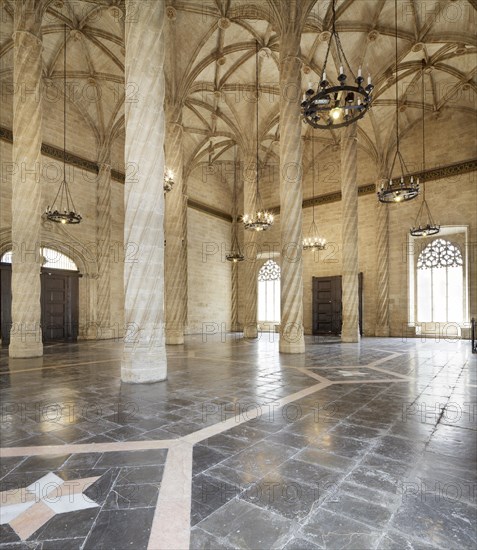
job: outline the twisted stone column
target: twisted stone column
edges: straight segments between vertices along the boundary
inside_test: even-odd
[[[127,172],[124,193],[125,206],[124,237],[125,246],[130,253],[126,254],[124,270],[125,298],[125,332],[121,374],[122,380],[126,382],[153,382],[167,378],[167,363],[164,338],[164,232],[163,228],[164,208],[163,186],[164,166],[164,21],[165,3],[154,0],[126,0],[125,53],[125,89],[137,91],[131,98],[125,102],[125,165],[137,168]]]
[[[303,320],[303,282],[302,245],[302,152],[300,102],[301,78],[301,62],[299,58],[299,39],[294,35],[282,40],[283,50],[280,54],[280,200],[280,224],[282,255],[281,270],[281,317],[279,350],[283,353],[305,353]]]
[[[238,309],[238,294],[239,290],[238,271],[238,262],[232,262],[232,269],[231,304],[231,331],[235,332],[239,330]]]
[[[343,342],[358,342],[360,338],[359,329],[359,284],[358,275],[359,271],[358,258],[358,204],[357,179],[357,125],[354,123],[342,130],[341,143],[341,177],[342,183],[341,188],[342,198],[341,202],[342,232],[342,330],[341,338]]]
[[[389,221],[389,216],[388,205],[378,202],[377,207],[377,303],[377,308],[375,336],[388,337],[390,333],[389,320],[389,229],[388,225]],[[384,178],[379,178],[377,184],[378,190],[381,186],[382,182],[387,180]]]
[[[14,58],[13,137],[12,159],[14,168],[12,179],[12,239],[13,247],[12,270],[12,324],[9,351],[10,357],[35,357],[43,355],[40,300],[41,290],[40,272],[41,268],[40,243],[41,219],[42,209],[48,205],[42,203],[40,176],[41,169],[42,109],[41,89],[42,57],[41,25],[43,8],[43,2],[36,0],[19,0],[14,3],[14,30],[13,37],[14,47],[13,54]]]
[[[256,273],[257,231],[244,230],[244,237],[245,273],[245,296],[246,302],[244,316],[244,327],[243,332],[245,338],[258,338],[257,318],[258,296],[258,283]],[[256,175],[258,168],[256,165],[256,157],[250,153],[245,157],[244,164],[244,213],[253,214],[257,208],[256,204],[257,200],[256,191]]]
[[[166,344],[184,344],[184,328],[187,306],[187,246],[186,233],[184,233],[184,219],[186,215],[183,197],[183,126],[175,121],[167,125],[167,135],[165,152],[167,169],[172,171],[174,175],[174,187],[166,196],[165,235],[166,239],[165,258],[165,278],[166,290],[165,294],[166,314]]]
[[[188,248],[188,227],[187,220],[188,206],[187,183],[183,180],[182,186],[183,188],[182,200],[183,204],[182,231],[182,236],[184,245],[181,251],[183,258],[184,279],[183,296],[184,303],[183,324],[183,329],[184,333],[187,333],[188,314],[188,256],[187,252]]]
[[[111,313],[111,302],[110,297],[111,275],[110,255],[111,239],[111,167],[109,163],[99,163],[99,172],[97,182],[97,225],[96,229],[97,247],[98,280],[97,285],[97,318],[100,329],[99,334],[100,337],[110,337]]]

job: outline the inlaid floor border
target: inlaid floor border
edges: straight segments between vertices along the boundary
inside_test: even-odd
[[[192,499],[193,448],[195,444],[226,431],[236,426],[257,418],[262,413],[258,407],[254,411],[248,411],[246,415],[238,415],[176,439],[114,442],[21,447],[12,447],[0,448],[0,458],[27,456],[44,456],[60,454],[98,453],[121,451],[138,451],[160,449],[168,449],[161,486],[152,523],[148,546],[148,550],[190,550],[190,514]],[[331,380],[304,367],[280,365],[285,368],[293,368],[317,382],[313,385],[273,401],[277,409],[331,386],[336,385],[395,383],[409,381],[412,377],[388,371],[378,366],[405,353],[390,353],[389,355],[365,365],[347,366],[356,369],[368,368],[391,376],[385,379]],[[341,366],[333,368],[346,368]]]

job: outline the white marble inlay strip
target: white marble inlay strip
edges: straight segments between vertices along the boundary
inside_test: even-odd
[[[111,443],[79,444],[29,447],[16,447],[0,449],[0,457],[82,453],[91,452],[134,451],[169,448],[160,492],[151,528],[148,550],[188,550],[190,542],[190,519],[192,480],[193,445],[236,426],[254,419],[262,413],[257,409],[244,416],[238,415],[180,438],[169,440],[115,442]],[[299,399],[306,397],[325,388],[337,384],[390,383],[406,381],[407,377],[379,369],[378,365],[402,354],[392,354],[386,357],[366,365],[350,367],[356,369],[369,367],[385,372],[393,377],[389,379],[367,379],[330,381],[316,373],[303,367],[292,367],[305,375],[318,381],[318,383],[275,401],[276,407],[279,408]],[[242,363],[239,361],[224,360],[230,363]]]
[[[254,411],[248,411],[246,415],[241,415],[232,417],[224,421],[207,427],[192,433],[183,437],[182,440],[194,444],[213,436],[219,434],[236,426],[254,419],[258,416],[262,414],[261,410],[258,406]],[[312,394],[332,384],[331,382],[327,381],[309,387],[272,402],[277,409],[287,404]]]
[[[136,451],[156,449],[165,449],[176,443],[178,440],[146,440],[142,441],[108,442],[102,443],[73,444],[42,446],[18,447],[6,447],[0,448],[0,458],[23,456],[36,456],[53,455],[102,452],[125,451]]]
[[[105,363],[117,363],[118,359],[110,359],[108,360],[103,360],[86,362],[76,363],[71,363],[55,365],[46,365],[41,367],[29,368],[31,369],[10,370],[0,371],[0,374],[8,374],[12,375],[21,373],[46,370],[63,368],[80,366],[96,364]]]
[[[148,550],[188,550],[190,542],[190,522],[192,479],[192,467],[193,445],[181,441],[171,447],[168,451],[164,472],[161,483],[160,491],[152,524],[148,546]]]
[[[367,368],[383,373],[389,376],[393,376],[404,380],[411,380],[411,377],[408,375],[404,375],[400,373],[399,373],[375,366],[368,365]]]
[[[390,383],[407,382],[407,380],[398,378],[391,379],[368,379],[346,380],[336,380],[332,383],[336,385],[347,384],[363,384],[374,383],[372,384],[379,383]]]
[[[377,367],[383,363],[385,363],[393,359],[395,359],[402,356],[404,354],[400,353],[394,353],[390,355],[372,362],[365,366],[372,368],[373,367]]]
[[[238,425],[256,418],[261,412],[257,409],[252,413],[238,418],[234,417],[183,437],[178,443],[169,449],[159,497],[154,517],[149,541],[148,550],[188,550],[190,542],[190,518],[191,502],[193,445],[212,436],[223,432]],[[275,402],[278,408],[296,400],[314,393],[332,384],[328,382],[317,384],[283,398]]]
[[[320,382],[325,383],[330,382],[328,379],[320,375],[313,371],[308,369],[305,367],[290,367]]]

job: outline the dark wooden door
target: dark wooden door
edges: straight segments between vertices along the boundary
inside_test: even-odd
[[[79,274],[74,272],[50,269],[42,269],[41,276],[41,313],[42,335],[43,341],[76,341],[78,333],[79,307]],[[3,345],[8,345],[10,340],[11,316],[11,264],[0,264],[0,327]]]
[[[4,345],[8,345],[10,340],[11,316],[11,264],[0,263],[0,325],[2,344]]]
[[[333,277],[313,277],[312,285],[313,315],[313,334],[324,334],[337,335],[341,334],[342,320],[342,291],[341,276],[335,276]],[[360,332],[362,335],[362,298],[363,274],[359,272],[359,318]]]
[[[313,277],[313,334],[339,334],[341,331],[341,276],[334,277]]]
[[[57,270],[42,270],[41,282],[42,326],[43,341],[76,341],[78,330],[78,276],[69,272]]]

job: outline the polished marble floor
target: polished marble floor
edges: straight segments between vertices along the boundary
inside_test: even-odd
[[[42,359],[9,361],[5,348],[0,355],[1,399],[1,500],[0,549],[103,549],[107,550],[252,549],[312,550],[317,549],[468,549],[477,547],[476,466],[477,358],[470,353],[470,343],[368,338],[357,344],[342,345],[333,339],[307,339],[307,354],[300,356],[280,355],[275,334],[250,342],[228,334],[224,341],[189,336],[184,346],[168,348],[169,380],[152,385],[127,385],[120,382],[121,343],[110,341],[49,345]]]

